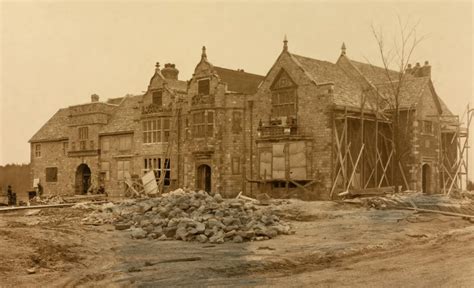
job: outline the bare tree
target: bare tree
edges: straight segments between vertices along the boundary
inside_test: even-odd
[[[392,178],[397,193],[403,171],[403,159],[409,152],[409,145],[403,145],[408,139],[411,131],[409,123],[411,109],[405,109],[406,115],[401,116],[401,97],[406,85],[407,77],[407,71],[412,55],[416,48],[425,37],[417,35],[417,29],[419,22],[411,26],[407,20],[405,24],[399,16],[398,19],[398,30],[390,41],[384,35],[382,29],[372,25],[372,33],[376,41],[379,55],[382,65],[386,82],[383,86],[375,86],[379,96],[379,102],[382,107],[381,112],[391,119],[391,139],[393,151],[392,164]]]

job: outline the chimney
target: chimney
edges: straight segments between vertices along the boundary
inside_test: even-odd
[[[414,76],[415,77],[431,77],[431,66],[430,66],[428,61],[424,61],[424,66],[421,66],[419,62],[412,68],[413,67],[409,64],[406,70],[406,72]]]
[[[420,76],[418,77],[431,77],[431,66],[430,66],[428,61],[426,61],[425,60],[423,68],[422,66],[420,70]]]
[[[91,97],[91,102],[99,102],[99,95],[95,94],[92,94]]]
[[[165,79],[179,80],[178,79],[179,70],[175,68],[175,64],[167,63],[163,69],[162,68],[161,72]]]
[[[406,70],[404,71],[408,74],[412,74],[412,65],[410,64],[408,64]]]

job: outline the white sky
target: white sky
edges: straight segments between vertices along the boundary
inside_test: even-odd
[[[29,163],[29,139],[59,108],[90,101],[90,94],[97,93],[103,99],[139,93],[145,90],[153,73],[155,62],[176,64],[180,72],[180,79],[188,80],[200,58],[201,46],[206,44],[209,60],[216,65],[265,75],[281,51],[283,36],[287,33],[290,52],[334,63],[339,55],[341,43],[345,41],[349,58],[362,61],[366,58],[376,64],[380,63],[375,43],[370,28],[373,23],[383,28],[388,36],[393,36],[392,31],[396,27],[398,16],[411,23],[420,22],[417,31],[419,35],[428,35],[413,54],[413,62],[430,61],[435,88],[454,113],[462,113],[469,100],[473,108],[472,39],[472,4],[468,2],[432,2],[402,3],[353,1],[349,2],[214,2],[193,1],[176,3],[168,2],[91,1],[59,2],[0,2],[1,31],[0,110],[0,163]]]

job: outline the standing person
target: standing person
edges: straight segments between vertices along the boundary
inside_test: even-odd
[[[37,197],[40,198],[41,198],[41,197],[43,194],[43,188],[40,182],[38,182],[36,190],[37,190],[36,193]]]
[[[13,202],[13,193],[11,185],[8,185],[7,193],[8,203],[9,206],[14,204],[12,204]]]

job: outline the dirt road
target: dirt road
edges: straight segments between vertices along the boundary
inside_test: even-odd
[[[474,280],[474,224],[460,218],[431,214],[416,214],[411,211],[385,210],[370,210],[329,202],[313,202],[292,201],[278,207],[282,218],[291,223],[296,231],[295,235],[281,236],[271,240],[242,243],[204,244],[179,241],[135,240],[130,238],[127,231],[115,231],[112,225],[96,226],[81,225],[80,221],[87,212],[78,209],[66,208],[18,211],[0,214],[0,287],[153,287],[184,286],[203,287],[214,286],[341,287],[473,287]]]

